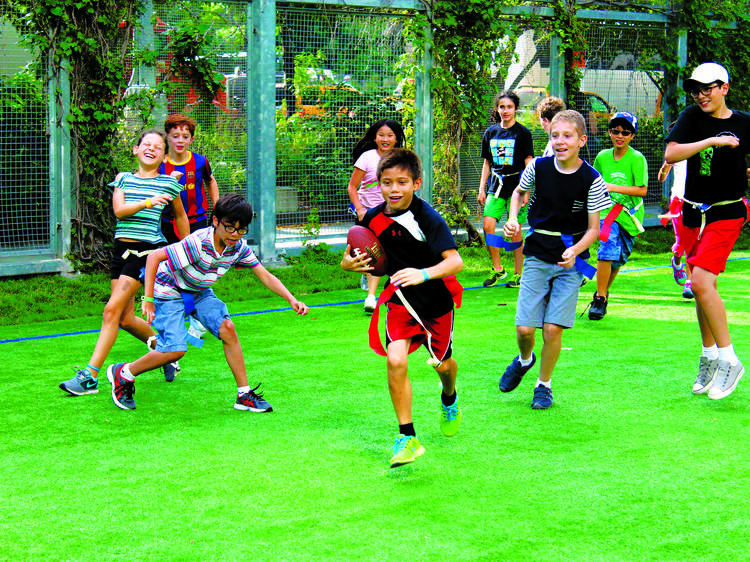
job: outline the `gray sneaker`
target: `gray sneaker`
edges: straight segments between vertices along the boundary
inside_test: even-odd
[[[692,392],[695,394],[706,394],[714,383],[719,363],[719,359],[709,359],[704,356],[701,356],[699,366],[699,372],[693,387]]]
[[[98,393],[98,379],[91,376],[86,369],[76,371],[76,376],[59,384],[59,388],[75,396],[79,396],[89,394],[94,394]]]
[[[714,383],[711,387],[708,394],[709,399],[716,400],[724,398],[730,395],[735,389],[739,381],[742,377],[744,373],[744,368],[742,364],[731,365],[728,361],[718,360],[718,368]]]

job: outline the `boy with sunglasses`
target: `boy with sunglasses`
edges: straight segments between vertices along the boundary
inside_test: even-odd
[[[613,148],[603,150],[596,156],[594,167],[602,175],[613,204],[606,212],[601,222],[597,258],[596,290],[590,305],[588,316],[590,320],[600,320],[606,315],[610,289],[620,269],[627,261],[632,251],[635,236],[644,231],[642,224],[645,213],[643,199],[647,192],[648,174],[646,159],[643,154],[629,146],[637,131],[638,121],[636,116],[628,112],[617,112],[610,119],[608,129]]]
[[[292,309],[300,316],[307,314],[309,308],[293,296],[279,279],[265,269],[243,238],[253,215],[253,209],[245,199],[235,193],[221,196],[214,207],[212,226],[193,232],[181,241],[151,253],[146,262],[142,311],[145,318],[158,332],[156,348],[132,363],[116,363],[108,367],[107,376],[112,386],[112,399],[119,408],[132,410],[136,407],[133,398],[135,376],[180,359],[187,350],[185,315],[193,312],[202,324],[216,337],[222,341],[226,360],[237,384],[237,396],[234,409],[257,412],[272,412],[272,407],[257,390],[259,385],[250,390],[241,344],[225,304],[213,293],[211,286],[233,266],[250,268],[265,287],[288,301]]]
[[[750,114],[730,110],[725,103],[729,87],[729,77],[726,68],[716,63],[704,63],[697,67],[683,85],[696,103],[683,111],[668,136],[665,159],[670,165],[687,159],[687,171],[682,214],[677,226],[681,244],[686,253],[688,266],[692,272],[692,286],[703,349],[699,364],[698,374],[692,389],[695,394],[708,394],[709,399],[722,399],[733,392],[745,371],[732,346],[725,307],[717,288],[717,278],[725,269],[727,260],[747,217],[747,208],[742,200],[748,185],[745,156],[750,152]]]

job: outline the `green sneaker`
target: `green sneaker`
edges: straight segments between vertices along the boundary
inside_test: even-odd
[[[521,274],[516,274],[512,275],[514,276],[506,283],[506,288],[519,288],[520,286]]]
[[[390,461],[391,468],[398,467],[412,462],[422,455],[425,451],[424,447],[420,444],[416,436],[412,436],[398,435],[395,440],[392,450],[393,455]]]
[[[454,436],[457,432],[460,426],[462,419],[462,414],[457,395],[454,404],[450,406],[445,406],[441,400],[440,427],[443,434],[449,437]]]

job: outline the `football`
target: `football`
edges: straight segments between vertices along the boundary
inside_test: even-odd
[[[376,276],[382,276],[386,274],[387,266],[387,257],[381,245],[373,232],[365,227],[356,225],[350,228],[347,237],[347,243],[351,248],[351,253],[354,257],[359,253],[366,253],[371,259],[369,264],[373,269],[370,273]]]

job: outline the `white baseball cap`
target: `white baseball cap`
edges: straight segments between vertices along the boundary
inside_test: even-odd
[[[692,88],[703,86],[716,82],[729,83],[729,78],[728,73],[725,67],[716,63],[704,63],[696,67],[689,78],[684,81],[683,85],[684,89],[689,91]]]

